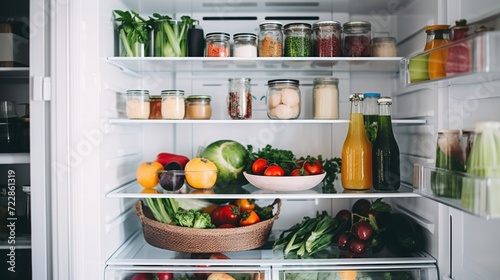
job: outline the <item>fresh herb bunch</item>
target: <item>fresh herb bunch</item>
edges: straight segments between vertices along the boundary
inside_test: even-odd
[[[120,22],[120,23],[117,29],[124,48],[124,56],[133,57],[140,56],[142,48],[149,43],[150,39],[149,33],[151,29],[148,21],[143,18],[136,12],[132,10],[128,11],[114,10],[114,13],[119,16],[115,18],[115,21]],[[147,50],[146,46],[143,50]]]
[[[318,159],[322,165],[323,169],[327,174],[323,180],[324,190],[324,192],[333,193],[337,192],[334,186],[335,181],[338,177],[339,172],[340,174],[341,168],[341,158],[337,157],[327,159],[323,159],[322,155],[318,155]]]

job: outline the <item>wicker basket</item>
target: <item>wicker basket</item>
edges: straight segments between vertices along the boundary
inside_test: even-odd
[[[276,199],[273,204],[277,204],[277,210],[272,218],[249,226],[232,228],[199,229],[170,225],[156,221],[150,209],[140,201],[135,204],[135,210],[142,223],[144,236],[147,243],[153,246],[164,249],[181,252],[198,253],[231,252],[241,251],[253,249],[260,247],[266,243],[274,222],[278,217],[281,205],[281,201]]]

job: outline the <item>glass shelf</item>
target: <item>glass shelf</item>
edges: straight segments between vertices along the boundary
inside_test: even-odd
[[[387,192],[377,191],[372,189],[367,191],[352,191],[343,189],[338,179],[333,187],[324,186],[322,183],[310,189],[301,191],[290,191],[286,192],[280,191],[273,191],[260,189],[250,184],[246,184],[240,187],[234,186],[223,188],[217,186],[211,189],[201,190],[193,189],[185,185],[178,192],[170,192],[164,191],[159,185],[155,188],[159,193],[155,194],[141,193],[144,189],[135,181],[123,186],[108,193],[106,197],[123,198],[145,198],[149,197],[160,198],[191,198],[214,199],[235,199],[242,198],[273,199],[277,198],[286,199],[297,199],[301,200],[306,199],[329,198],[358,198],[401,197],[421,197],[409,186],[402,184],[397,192]]]
[[[0,67],[0,79],[3,78],[28,78],[29,76],[29,67]]]
[[[485,219],[500,218],[500,178],[486,178],[478,177],[465,173],[451,171],[426,165],[416,164],[414,170],[414,180],[413,184],[415,191],[423,196],[442,203],[449,206]]]
[[[349,120],[326,120],[306,119],[284,120],[260,119],[238,120],[227,119],[197,120],[189,120],[185,119],[181,120],[173,120],[141,119],[131,119],[117,118],[109,119],[109,123],[116,124],[156,124],[163,123],[186,124],[232,124],[257,124],[280,123],[307,124],[309,123],[314,124],[323,124],[321,123],[329,124],[345,124],[349,123]],[[395,124],[426,124],[427,121],[422,119],[394,119],[392,122]]]
[[[500,45],[500,32],[488,32],[472,35],[466,38],[428,51],[415,53],[401,60],[400,78],[402,87],[422,85],[428,85],[432,83],[441,83],[446,85],[476,84],[500,79],[500,57],[497,51]],[[446,53],[447,60],[443,62],[446,70],[446,76],[434,79],[429,79],[427,71],[429,57],[439,52]]]
[[[141,231],[138,231],[128,240],[110,257],[106,263],[108,266],[123,265],[175,266],[238,266],[242,267],[249,266],[305,266],[328,265],[384,265],[435,264],[436,260],[426,253],[422,252],[416,253],[406,257],[397,256],[390,252],[382,250],[379,254],[365,257],[353,258],[299,259],[285,259],[280,251],[272,251],[272,241],[268,241],[262,248],[239,252],[231,252],[225,253],[230,259],[226,260],[222,259],[213,259],[201,258],[204,254],[197,254],[193,256],[189,253],[178,252],[157,248],[148,244],[145,240]],[[269,240],[279,236],[279,232],[272,231]],[[331,249],[334,254],[339,253],[335,249]]]
[[[340,71],[387,72],[399,72],[401,57],[373,57],[361,58],[339,57],[332,58],[316,57],[300,57],[296,58],[280,57],[259,57],[253,58],[231,57],[214,58],[212,57],[162,57],[108,57],[106,61],[118,67],[125,72],[139,73],[144,72],[204,72],[208,71],[223,72],[246,71],[244,72],[291,71],[307,71],[311,72],[334,71]]]

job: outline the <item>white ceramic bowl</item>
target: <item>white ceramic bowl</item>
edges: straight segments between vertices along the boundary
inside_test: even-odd
[[[318,175],[298,176],[271,176],[255,175],[244,172],[244,176],[249,182],[251,184],[260,189],[276,191],[298,191],[307,190],[313,188],[319,184],[323,179],[326,175],[326,172]]]

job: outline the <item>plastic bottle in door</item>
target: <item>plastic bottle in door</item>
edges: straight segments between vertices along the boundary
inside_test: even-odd
[[[372,186],[372,150],[371,145],[366,135],[364,125],[362,103],[363,99],[363,95],[359,93],[355,93],[350,96],[351,105],[349,129],[342,149],[341,180],[344,189],[355,190],[369,190]]]
[[[401,180],[400,179],[400,157],[399,148],[393,133],[390,108],[392,101],[390,97],[380,97],[377,102],[379,107],[379,115],[377,135],[372,148],[373,158],[372,170],[373,174],[373,187],[375,190],[386,191],[395,191],[399,189]]]

